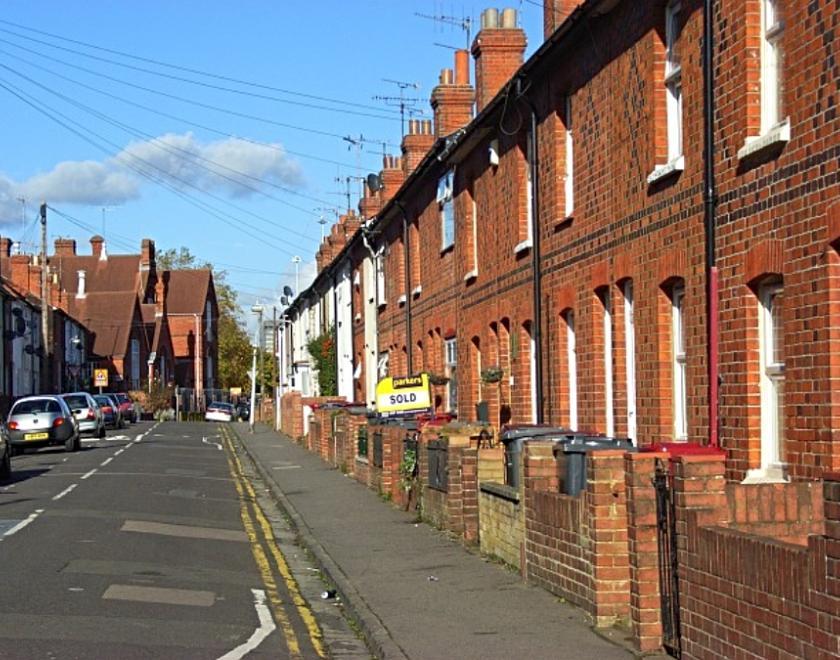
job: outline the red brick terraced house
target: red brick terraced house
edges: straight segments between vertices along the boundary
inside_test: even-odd
[[[616,456],[608,512],[627,501],[624,523],[598,512],[599,491],[587,492],[583,507],[611,533],[611,550],[623,554],[610,581],[611,617],[629,617],[639,649],[658,649],[664,636],[682,634],[682,657],[838,657],[840,653],[840,288],[840,120],[837,113],[840,9],[825,0],[655,0],[545,0],[543,44],[524,62],[526,39],[512,10],[486,10],[472,46],[473,77],[467,51],[456,52],[454,69],[444,69],[431,96],[434,126],[411,122],[399,157],[387,156],[359,206],[365,223],[287,311],[290,338],[306,319],[304,299],[329,300],[330,278],[348,271],[354,284],[351,306],[352,332],[355,393],[370,396],[372,377],[431,372],[435,408],[475,421],[479,402],[493,425],[540,422],[631,440],[635,446],[720,447],[721,453],[670,459],[667,454]],[[679,523],[672,539],[680,586],[679,619],[666,630],[660,601],[653,473],[656,464],[671,474]],[[539,534],[522,541],[523,575],[565,596],[570,574],[580,575],[579,556],[568,565]],[[579,500],[554,492],[538,501],[553,513],[537,527],[545,534]],[[544,448],[534,466],[551,461],[551,447]]]

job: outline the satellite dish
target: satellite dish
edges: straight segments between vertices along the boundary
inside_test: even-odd
[[[286,296],[290,298],[293,297],[294,293],[290,286],[286,285],[288,286],[284,286],[283,292]]]
[[[282,296],[281,299],[281,304],[286,305],[290,304],[289,303],[287,296]]]
[[[369,173],[366,179],[366,182],[369,189],[374,193],[380,191],[384,186],[382,180],[380,176],[374,173]]]

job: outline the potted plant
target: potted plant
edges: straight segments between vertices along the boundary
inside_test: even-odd
[[[497,383],[501,381],[503,374],[502,368],[498,366],[489,366],[481,371],[480,375],[483,383]]]
[[[449,382],[450,378],[447,376],[442,374],[428,373],[429,381],[432,385],[445,385]]]

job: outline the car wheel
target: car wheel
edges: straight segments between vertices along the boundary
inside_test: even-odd
[[[77,447],[77,435],[73,434],[67,438],[64,444],[65,450],[67,452],[71,452],[76,451]]]
[[[7,447],[7,450],[0,466],[0,480],[5,481],[11,478],[11,447]]]
[[[104,424],[101,424],[98,431],[97,435],[99,439],[104,439],[106,436],[106,429]]]

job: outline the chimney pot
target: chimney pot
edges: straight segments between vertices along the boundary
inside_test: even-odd
[[[517,10],[513,8],[505,8],[502,13],[501,18],[501,23],[500,27],[504,29],[513,29],[517,27]]]
[[[84,270],[77,271],[78,279],[78,284],[76,296],[77,299],[81,299],[86,297],[86,271]]]
[[[469,85],[470,83],[469,68],[470,64],[468,51],[464,49],[460,49],[455,52],[455,85]]]
[[[91,236],[90,242],[93,256],[99,258],[102,251],[102,247],[104,243],[104,237],[97,235]]]
[[[494,8],[487,8],[481,15],[481,25],[482,29],[488,28],[492,29],[498,27],[498,10]]]

